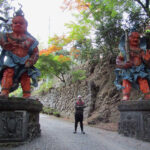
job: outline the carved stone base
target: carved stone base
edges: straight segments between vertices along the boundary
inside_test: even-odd
[[[21,143],[31,140],[36,137],[40,135],[41,131],[40,129],[39,118],[39,113],[42,109],[42,105],[39,101],[31,99],[17,98],[10,98],[4,99],[0,98],[0,145],[4,144],[3,143],[7,145],[10,143],[15,144],[20,142]]]
[[[122,101],[118,108],[120,112],[119,128],[118,131],[119,133],[125,135],[123,136],[133,137],[142,140],[146,141],[150,141],[150,101],[146,101],[144,100],[142,101]]]

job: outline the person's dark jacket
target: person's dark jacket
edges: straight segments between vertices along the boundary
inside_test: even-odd
[[[83,113],[85,106],[83,101],[79,101],[79,99],[75,104],[75,114],[79,114],[83,115]]]

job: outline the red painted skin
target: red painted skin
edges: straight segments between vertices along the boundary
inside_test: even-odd
[[[25,57],[28,53],[28,51],[33,42],[34,42],[33,39],[26,35],[27,27],[27,23],[23,16],[15,16],[12,21],[12,33],[8,33],[6,34],[7,38],[8,41],[6,42],[2,39],[1,38],[0,44],[2,47],[2,48],[6,49],[16,55],[20,57]],[[6,68],[3,73],[2,81],[1,86],[2,88],[1,95],[4,96],[8,97],[10,88],[13,84],[14,69],[12,68]],[[30,93],[30,88],[31,90],[30,83],[30,78],[27,73],[26,71],[21,77],[20,80],[21,85],[23,92],[23,97],[25,98],[29,98],[31,94]],[[33,50],[33,54],[30,57],[25,63],[25,67],[30,67],[35,64],[38,59],[39,55],[39,52],[37,47]],[[15,40],[13,39],[22,40],[22,42],[18,42]]]
[[[132,32],[130,36],[129,37],[129,43],[130,51],[129,53],[130,57],[130,61],[125,63],[124,64],[124,60],[123,56],[118,56],[116,62],[118,68],[128,69],[129,68],[133,66],[138,66],[142,64],[143,60],[148,59],[146,60],[150,60],[150,54],[147,52],[146,54],[141,50],[139,46],[140,40],[140,36],[138,32]],[[141,92],[145,95],[144,98],[145,99],[147,100],[150,99],[150,90],[147,79],[139,77],[138,77],[137,81],[139,85]],[[129,100],[130,95],[131,91],[131,85],[130,81],[126,80],[123,80],[123,84],[122,82],[123,87],[126,87],[122,90],[123,94],[123,99],[121,100]]]

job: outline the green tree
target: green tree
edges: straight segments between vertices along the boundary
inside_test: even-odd
[[[145,16],[141,14],[143,13],[140,6],[133,0],[134,1],[128,0],[95,0],[83,0],[90,3],[89,8],[82,13],[83,15],[83,20],[85,17],[95,21],[93,25],[96,31],[95,32],[95,41],[97,48],[97,52],[106,55],[111,52],[113,55],[115,50],[116,52],[121,35],[124,33],[124,28],[133,28],[133,26],[139,27],[140,24],[142,26],[145,21]],[[126,13],[129,17],[128,21],[125,17],[124,17]],[[124,24],[123,22],[125,22],[125,26]]]
[[[41,77],[44,78],[48,76],[48,77],[52,77],[56,76],[58,78],[63,82],[65,83],[66,82],[65,79],[64,75],[70,70],[70,67],[71,63],[70,59],[63,61],[61,61],[59,56],[55,56],[51,54],[47,55],[49,56],[43,55],[41,55],[37,63],[36,62],[36,66],[41,72]],[[64,58],[66,57],[64,56],[63,56]]]
[[[72,78],[72,82],[74,83],[78,81],[78,82],[83,80],[86,79],[86,71],[84,70],[75,70],[77,71],[73,71],[71,72]]]
[[[12,16],[11,10],[15,9],[14,8],[14,6],[12,6],[12,1],[15,1],[13,0],[0,0],[0,9],[1,7],[0,14],[0,29],[1,33],[3,31],[11,31],[11,26],[9,21],[11,20],[11,16]]]
[[[69,56],[69,54],[70,56],[69,51],[63,49],[54,53],[57,55]]]
[[[102,19],[101,18],[101,23],[97,23],[96,28],[96,33],[95,31],[96,37],[96,42],[95,40],[98,51],[99,49],[101,54],[106,55],[111,52],[113,55],[114,51],[114,50],[117,46],[120,40],[120,38],[123,32],[122,26],[121,24],[122,20],[122,16],[118,15],[116,15],[116,16],[112,18],[111,16],[105,17]]]
[[[77,0],[71,0],[69,1],[65,0],[66,5],[69,9],[74,8],[80,11],[78,15],[74,15],[77,19],[77,23],[73,23],[68,26],[67,26],[70,30],[69,34],[70,38],[74,39],[73,44],[73,46],[81,51],[79,59],[82,60],[82,59],[86,60],[95,56],[98,56],[99,54],[100,53],[107,56],[108,52],[114,54],[114,51],[116,51],[120,40],[121,35],[124,33],[124,28],[131,28],[136,25],[136,27],[140,25],[143,26],[143,21],[144,23],[146,18],[143,14],[142,8],[144,8],[145,12],[147,11],[148,12],[149,7],[149,3],[147,0],[143,1],[137,0],[81,0],[75,1]],[[129,15],[129,19],[124,18],[125,14]],[[91,33],[95,35],[95,38],[91,37],[90,38]],[[94,46],[92,45],[96,46],[96,49],[92,47]],[[83,8],[82,10],[82,6],[84,6]],[[86,8],[84,7],[87,6]],[[125,21],[125,26],[124,24]],[[84,27],[86,28],[81,28]]]
[[[90,34],[90,29],[91,27],[86,24],[84,24],[80,22],[80,24],[78,24],[74,22],[73,22],[69,24],[64,25],[69,29],[70,29],[69,34],[69,36],[68,37],[73,40],[81,40],[79,41],[86,39],[84,38]]]
[[[76,49],[80,50],[80,54],[78,58],[78,61],[79,59],[81,63],[88,60],[91,60],[94,56],[95,51],[94,50],[92,44],[92,40],[90,39],[86,39],[86,38],[82,40],[76,40],[74,46]]]

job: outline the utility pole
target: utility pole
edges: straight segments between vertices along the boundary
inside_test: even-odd
[[[48,35],[50,38],[50,17],[49,15],[48,27]]]

